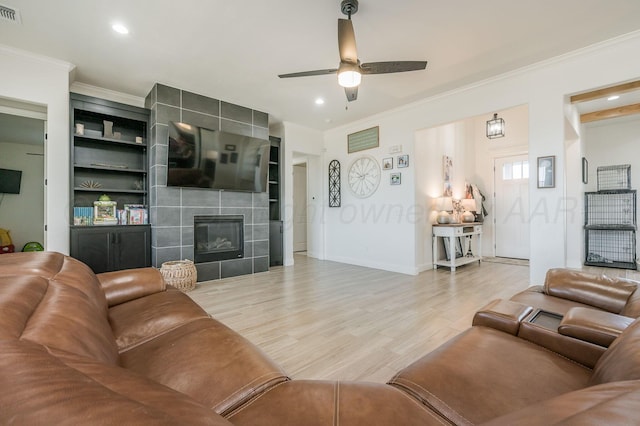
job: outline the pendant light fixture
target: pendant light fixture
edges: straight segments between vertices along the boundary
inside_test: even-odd
[[[494,112],[493,119],[486,121],[486,134],[487,138],[491,139],[503,137],[505,136],[505,123],[502,118],[498,118],[498,114]]]

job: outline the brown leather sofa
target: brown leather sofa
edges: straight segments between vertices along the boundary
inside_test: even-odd
[[[640,403],[640,323],[636,319],[602,352],[593,369],[517,335],[534,308],[514,301],[501,301],[477,316],[479,323],[397,374],[387,385],[371,383],[293,380],[250,342],[209,316],[186,295],[165,285],[157,270],[150,268],[115,272],[96,275],[82,263],[54,252],[6,254],[0,258],[0,424],[33,424],[328,425],[409,425],[494,423],[499,424],[608,423],[631,424],[637,422],[637,408]]]
[[[513,296],[510,300],[565,315],[571,308],[581,307],[600,310],[629,317],[636,318],[640,317],[640,291],[637,291],[638,283],[629,279],[592,274],[580,271],[562,268],[557,268],[548,270],[543,286],[533,286]]]

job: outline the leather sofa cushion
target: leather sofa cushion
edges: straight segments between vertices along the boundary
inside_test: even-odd
[[[544,287],[544,293],[553,296],[593,306],[614,313],[621,313],[630,297],[637,288],[638,282],[623,278],[611,277],[604,275],[597,275],[575,270],[560,268],[555,268],[547,271]]]
[[[544,310],[550,312],[556,313],[564,316],[571,308],[578,307],[595,309],[593,306],[569,300],[547,295],[542,292],[542,287],[538,286],[523,291],[514,295],[509,300]]]
[[[37,276],[24,275],[22,276],[0,275],[0,304],[3,313],[0,317],[1,336],[31,341],[52,348],[56,348],[82,355],[111,364],[116,364],[118,359],[117,347],[105,313],[101,315],[94,302],[76,286],[70,286],[55,279],[47,279]]]
[[[633,323],[626,328],[619,337],[615,340],[598,361],[594,368],[593,374],[590,381],[591,385],[629,380],[640,380],[640,319],[636,319]]]
[[[119,350],[124,351],[134,346],[145,342],[184,324],[198,319],[209,318],[209,315],[186,295],[174,288],[169,289],[111,307],[108,316]]]
[[[211,318],[195,320],[122,352],[120,359],[122,366],[188,395],[210,408],[223,415],[276,384],[288,380],[283,371],[260,350],[244,338],[218,321]]]
[[[590,387],[562,395],[495,419],[483,424],[483,426],[510,426],[514,425],[523,426],[556,425],[591,425],[596,426],[617,424],[622,425],[638,424],[638,412],[632,407],[640,407],[640,381],[624,381]]]
[[[633,318],[640,318],[640,288],[637,288],[629,298],[624,308],[620,313],[621,315]]]
[[[585,387],[590,376],[591,370],[530,342],[503,332],[485,327],[472,327],[399,372],[389,383],[406,391],[456,424],[471,424],[483,422],[558,395]]]
[[[72,354],[55,351],[51,355],[44,347],[28,342],[13,340],[0,341],[2,352],[0,359],[0,387],[3,391],[0,413],[0,424],[61,425],[117,424],[156,425],[196,425],[229,426],[229,422],[188,397],[121,368]]]
[[[107,305],[106,298],[96,276],[88,266],[77,260],[56,252],[23,252],[0,256],[0,275],[22,275],[37,276],[75,288],[86,296],[87,300],[93,302],[97,309],[96,313],[104,313],[106,319]]]
[[[230,414],[228,418],[234,425],[267,426],[295,425],[314,426],[337,425],[345,426],[354,425],[392,425],[415,426],[442,425],[446,423],[442,418],[399,390],[382,384],[326,381],[296,380],[281,384],[256,398]]]

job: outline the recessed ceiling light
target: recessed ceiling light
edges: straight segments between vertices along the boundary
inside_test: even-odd
[[[121,34],[125,35],[129,33],[129,31],[127,27],[120,23],[115,23],[112,25],[112,29],[118,33]]]
[[[607,100],[610,101],[616,100],[620,98],[620,96],[618,95],[615,95],[608,97]]]
[[[315,100],[315,104],[318,105],[323,105],[325,103],[324,99],[320,98],[318,98]]]

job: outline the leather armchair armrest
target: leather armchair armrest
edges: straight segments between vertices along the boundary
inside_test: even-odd
[[[507,300],[496,299],[478,311],[474,316],[472,326],[484,326],[496,329],[513,335],[517,335],[520,323],[534,308],[515,302]]]
[[[587,308],[577,307],[570,309],[564,317],[557,330],[560,334],[593,343],[602,346],[607,347],[635,320],[632,318]]]
[[[166,290],[166,284],[159,270],[150,267],[144,268],[116,271],[97,274],[98,279],[104,291],[109,307],[152,294]]]

